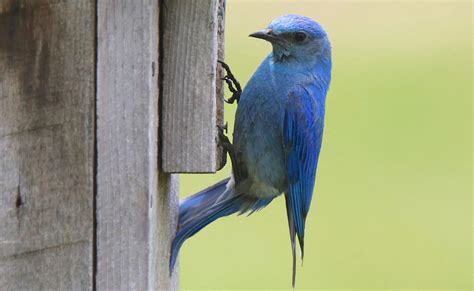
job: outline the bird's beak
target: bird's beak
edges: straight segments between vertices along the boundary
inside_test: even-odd
[[[271,29],[265,29],[253,33],[248,36],[251,37],[263,39],[271,42],[278,39]]]

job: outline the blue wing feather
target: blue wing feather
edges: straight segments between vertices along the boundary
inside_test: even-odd
[[[301,86],[297,86],[289,93],[285,113],[283,132],[285,150],[287,155],[288,185],[287,199],[291,200],[291,203],[287,203],[288,218],[292,220],[300,245],[302,257],[304,253],[304,237],[305,221],[310,205],[314,186],[317,163],[321,146],[324,115],[324,108],[318,104],[318,100],[307,90]],[[290,222],[290,233],[292,231]]]

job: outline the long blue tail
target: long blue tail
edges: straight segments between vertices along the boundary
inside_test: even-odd
[[[170,272],[173,270],[179,251],[184,241],[212,222],[221,217],[226,216],[241,211],[243,203],[247,199],[242,195],[236,195],[230,192],[234,191],[232,186],[228,190],[227,185],[229,178],[228,178],[188,198],[180,203],[178,229],[175,237],[172,243],[170,262]]]
[[[202,213],[203,209],[207,209],[214,205],[216,202],[225,191],[226,190],[226,186],[230,178],[227,178],[209,187],[181,201],[179,207],[179,218],[178,231],[181,227],[183,223],[184,224],[191,218],[197,215]]]

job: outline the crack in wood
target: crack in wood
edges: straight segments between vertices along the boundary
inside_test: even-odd
[[[21,226],[20,212],[20,208],[23,204],[23,203],[21,195],[21,173],[19,173],[17,190],[16,197],[15,205],[16,213],[18,224],[18,232],[20,232]]]
[[[15,259],[24,256],[28,256],[28,255],[40,253],[50,251],[56,249],[65,247],[69,247],[77,244],[88,243],[86,244],[92,243],[88,240],[78,240],[76,241],[68,242],[56,245],[48,246],[38,249],[34,250],[30,250],[14,254],[9,255],[2,257],[0,257],[0,261],[5,260],[11,259]]]
[[[17,210],[18,212],[18,209],[22,206],[23,202],[21,196],[21,188],[20,183],[19,181],[17,188],[17,193],[15,205],[16,205]]]

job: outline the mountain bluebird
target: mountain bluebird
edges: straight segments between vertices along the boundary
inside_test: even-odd
[[[170,266],[172,271],[180,248],[184,241],[218,218],[235,213],[251,213],[266,206],[275,198],[284,192],[293,258],[293,269],[292,284],[295,285],[295,238],[298,237],[302,259],[304,252],[305,223],[312,197],[319,154],[321,147],[324,123],[325,101],[331,77],[331,47],[327,34],[318,23],[307,17],[296,15],[286,15],[278,18],[271,22],[267,29],[249,35],[268,41],[274,49],[263,61],[241,93],[230,86],[232,91],[236,92],[232,99],[237,99],[238,103],[233,138],[233,145],[224,141],[231,157],[233,167],[232,176],[180,202],[178,230],[172,244]],[[228,69],[226,79],[228,85],[234,79]],[[239,90],[241,85],[234,83]]]

